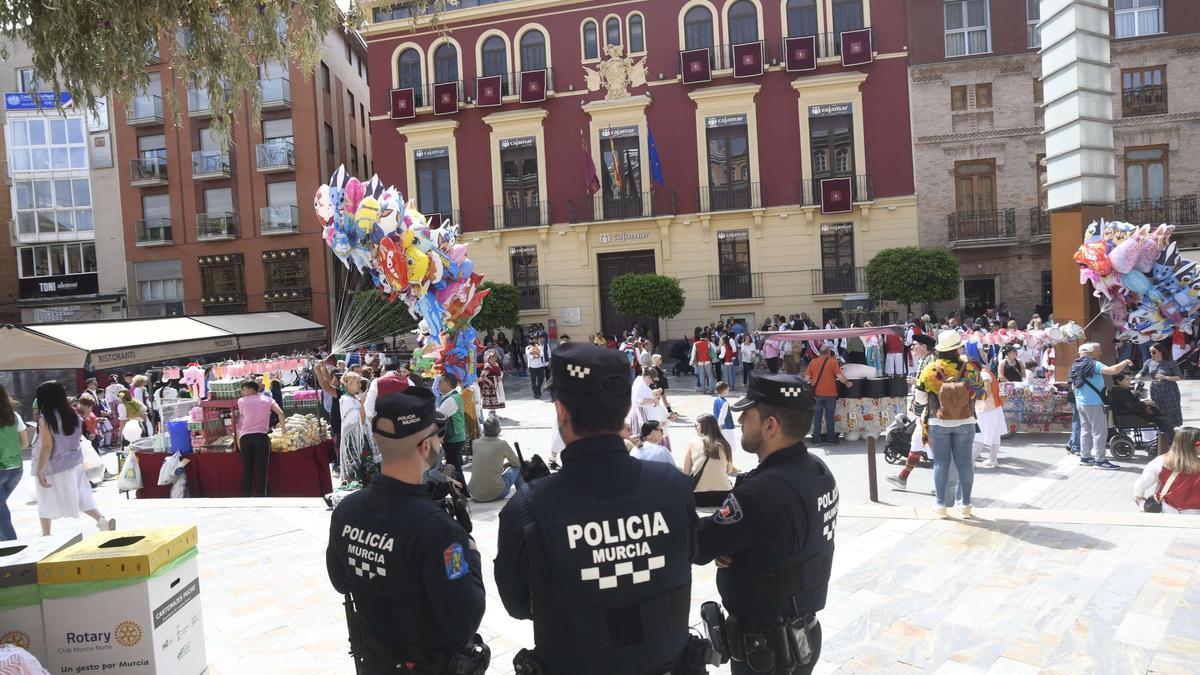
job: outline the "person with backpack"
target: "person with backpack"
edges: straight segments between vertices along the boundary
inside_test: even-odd
[[[971,518],[971,495],[974,473],[973,446],[976,426],[975,401],[981,399],[987,394],[979,368],[963,356],[964,343],[961,335],[955,329],[940,332],[935,348],[936,356],[918,375],[914,397],[917,404],[923,406],[922,425],[922,440],[928,442],[933,454],[936,503],[935,514],[942,518],[947,516],[948,507],[952,506],[955,498],[949,488],[950,468],[951,462],[956,467],[961,495],[961,514],[963,518]]]
[[[1116,470],[1121,467],[1106,459],[1106,448],[1108,425],[1108,417],[1103,392],[1105,385],[1103,375],[1114,375],[1134,366],[1129,358],[1109,367],[1097,359],[1101,348],[1098,343],[1090,342],[1079,347],[1078,357],[1072,365],[1069,374],[1069,380],[1074,388],[1076,404],[1080,420],[1080,465],[1105,470]]]
[[[812,426],[812,440],[814,444],[822,442],[822,422],[824,421],[826,435],[823,442],[836,445],[839,441],[834,423],[837,399],[839,394],[837,386],[838,381],[848,388],[853,385],[844,375],[840,365],[834,354],[832,342],[825,342],[820,349],[820,357],[812,361],[807,368],[806,379],[813,387],[815,398],[815,407]]]

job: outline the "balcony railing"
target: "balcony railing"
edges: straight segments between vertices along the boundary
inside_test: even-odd
[[[292,138],[282,139],[277,139],[256,146],[256,167],[258,172],[267,173],[295,170],[295,156]]]
[[[299,233],[300,227],[298,207],[293,205],[285,205],[283,206],[271,206],[261,207],[259,215],[261,234],[265,236],[291,234]]]
[[[228,178],[230,174],[230,163],[228,154],[220,151],[202,150],[192,152],[192,172],[194,180],[203,180],[219,178]]]
[[[1030,229],[1031,237],[1036,241],[1048,241],[1050,236],[1050,223],[1049,212],[1045,209],[1038,207],[1034,207],[1029,210]]]
[[[291,104],[290,82],[286,77],[263,79],[259,81],[261,96],[261,107],[265,110],[289,108]]]
[[[1199,225],[1196,193],[1172,197],[1129,199],[1118,203],[1114,208],[1114,216],[1116,220],[1129,222],[1135,224],[1147,224],[1156,225],[1164,223],[1175,225],[1177,230],[1184,229],[1195,230]]]
[[[820,178],[802,179],[800,189],[802,205],[820,205],[822,200],[821,181],[827,178],[849,178],[851,183],[852,201],[856,203],[874,201],[873,175],[853,175],[851,176],[827,176]]]
[[[755,299],[763,297],[762,278],[762,273],[726,273],[708,276],[709,301]]]
[[[994,210],[971,212],[956,212],[947,215],[950,247],[988,246],[992,245],[1016,243],[1015,208]]]
[[[187,92],[187,99],[188,113],[189,117],[207,117],[211,116],[211,104],[209,95],[206,90],[189,88]]]
[[[173,235],[170,217],[154,217],[135,220],[136,245],[144,247],[166,245],[173,244]]]
[[[489,226],[493,229],[507,229],[524,227],[545,226],[550,225],[550,217],[551,205],[548,200],[527,205],[519,205],[515,206],[505,205],[493,206],[489,211]]]
[[[763,200],[763,191],[761,183],[742,183],[738,185],[700,187],[697,191],[697,207],[699,212],[708,212],[762,208]]]
[[[462,224],[461,210],[452,209],[447,211],[424,213],[427,219],[431,228],[440,227],[443,221],[449,220],[451,225]]]
[[[838,266],[811,270],[812,289],[814,295],[852,294],[865,292],[864,267]]]
[[[127,123],[132,126],[138,126],[162,124],[163,120],[163,113],[161,96],[148,94],[134,97],[128,110]]]
[[[229,212],[221,213],[201,213],[196,215],[197,227],[197,241],[213,241],[233,239],[237,237],[237,214]]]
[[[149,186],[166,185],[168,181],[168,164],[165,156],[157,155],[129,160],[130,172],[130,186]]]
[[[1163,114],[1168,113],[1167,90],[1167,85],[1148,85],[1123,89],[1122,94],[1122,117],[1130,117]]]
[[[549,285],[537,285],[535,286],[518,286],[519,300],[519,311],[525,311],[544,310],[549,309],[548,291]]]
[[[568,222],[573,224],[578,223],[676,215],[675,192],[665,190],[651,190],[642,193],[615,197],[608,195],[599,195],[568,201]]]

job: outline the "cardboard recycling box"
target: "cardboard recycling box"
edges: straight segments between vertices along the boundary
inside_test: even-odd
[[[16,645],[29,652],[43,664],[48,663],[41,600],[37,579],[36,564],[49,555],[80,541],[83,537],[79,532],[31,539],[0,542],[0,643]]]
[[[45,620],[48,660],[47,669],[54,673],[114,672],[124,675],[198,675],[207,669],[199,589],[195,526],[98,533],[41,561],[37,567]]]

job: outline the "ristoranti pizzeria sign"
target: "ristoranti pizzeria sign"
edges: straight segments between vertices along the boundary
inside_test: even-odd
[[[98,272],[80,274],[20,279],[20,298],[25,299],[39,299],[86,295],[95,295],[98,291]]]

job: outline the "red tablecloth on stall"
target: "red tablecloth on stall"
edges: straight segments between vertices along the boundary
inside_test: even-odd
[[[329,466],[334,448],[332,440],[292,452],[271,452],[268,467],[268,495],[275,497],[320,497],[332,491],[332,481]],[[185,469],[190,497],[216,498],[243,497],[242,482],[243,467],[241,453],[193,453],[184,455],[192,460]],[[145,487],[137,491],[137,498],[169,498],[170,486],[156,486],[159,471],[168,454],[163,453],[137,452]]]

